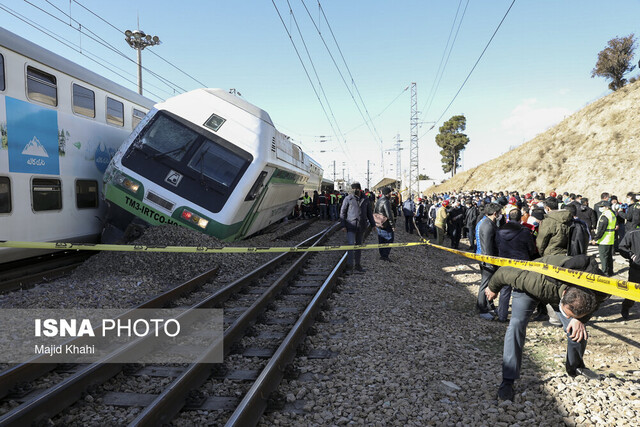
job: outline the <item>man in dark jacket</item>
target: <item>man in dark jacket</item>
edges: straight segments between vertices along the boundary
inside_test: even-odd
[[[571,214],[573,218],[573,222],[570,227],[569,232],[568,247],[567,254],[571,256],[575,255],[586,254],[588,249],[588,245],[591,238],[587,224],[577,217],[577,209],[575,204],[569,203],[566,208]]]
[[[625,218],[629,224],[628,223],[627,230],[632,231],[638,229],[640,226],[640,202],[636,201],[636,194],[632,192],[628,192],[626,201],[627,207],[625,214]]]
[[[595,228],[597,221],[598,217],[593,209],[589,207],[589,198],[582,198],[581,202],[581,206],[577,209],[577,217],[582,220],[586,224],[588,228],[591,234]]]
[[[382,189],[382,196],[376,203],[374,213],[384,215],[387,219],[382,225],[382,227],[377,227],[378,241],[380,244],[387,243],[394,243],[394,238],[395,226],[394,217],[389,197],[391,192],[390,188],[386,187]],[[389,255],[392,248],[379,248],[380,259],[384,261],[391,261]]]
[[[498,228],[496,224],[497,218],[503,208],[498,203],[490,203],[484,207],[484,215],[477,225],[475,230],[477,246],[476,254],[498,256],[498,248],[496,244],[496,233]],[[477,300],[477,309],[481,318],[488,320],[492,320],[495,309],[492,303],[486,298],[485,291],[488,283],[496,269],[495,265],[480,262],[481,276],[481,280]]]
[[[460,200],[458,199],[453,201],[453,205],[449,213],[448,222],[448,231],[449,231],[452,243],[452,248],[458,249],[464,223],[464,208],[461,204]]]
[[[360,245],[363,241],[363,236],[365,231],[369,225],[375,228],[375,222],[373,216],[372,208],[368,198],[362,192],[360,183],[354,182],[351,186],[353,192],[344,198],[340,212],[340,218],[342,226],[347,229],[347,245]],[[360,263],[361,257],[361,250],[349,250],[347,260],[347,269],[346,273],[350,274],[354,269],[359,272],[365,272]]]
[[[560,319],[567,336],[567,349],[565,367],[570,376],[582,375],[590,379],[595,379],[599,376],[585,367],[583,357],[587,342],[587,333],[585,324],[590,316],[597,308],[598,302],[604,300],[607,296],[551,278],[539,273],[522,270],[512,267],[501,267],[493,276],[486,290],[487,298],[492,301],[503,287],[509,285],[513,287],[512,316],[505,335],[502,367],[503,379],[498,392],[499,398],[503,400],[513,400],[514,394],[513,383],[519,376],[527,326],[532,313],[539,301],[553,306],[556,314]],[[537,261],[548,264],[594,273],[600,272],[594,259],[583,255],[572,257],[564,255],[552,255],[541,258]]]
[[[549,197],[544,200],[544,206],[546,213],[545,217],[540,226],[536,240],[536,245],[541,256],[560,254],[564,255],[567,253],[569,228],[572,223],[573,218],[570,212],[566,210],[558,210],[558,203],[556,198]]]
[[[508,212],[508,222],[499,227],[496,234],[496,241],[500,257],[522,260],[531,260],[536,253],[535,241],[529,229],[520,223],[522,215],[520,210],[515,206]],[[504,286],[500,292],[499,303],[497,311],[499,322],[507,322],[511,292],[511,286]]]
[[[475,252],[476,248],[475,237],[475,228],[478,218],[478,208],[476,204],[469,199],[466,202],[466,209],[464,222],[465,228],[467,228],[468,237],[470,246],[469,251]]]
[[[619,243],[619,251],[622,256],[629,261],[629,269],[628,280],[636,283],[640,283],[640,229],[628,231]],[[634,300],[626,299],[622,302],[621,315],[624,320],[629,320],[629,310],[634,304]]]

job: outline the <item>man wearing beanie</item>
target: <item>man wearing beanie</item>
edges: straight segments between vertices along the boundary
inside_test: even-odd
[[[369,225],[375,228],[375,222],[373,215],[371,204],[368,198],[364,196],[359,182],[354,182],[351,186],[352,191],[343,201],[340,213],[340,219],[342,227],[346,228],[348,245],[360,245],[363,241],[363,236],[365,231]],[[347,269],[346,273],[350,274],[354,269],[359,272],[365,272],[361,265],[361,250],[356,251],[350,250],[347,257]]]

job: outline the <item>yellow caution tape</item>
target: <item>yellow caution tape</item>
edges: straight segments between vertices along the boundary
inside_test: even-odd
[[[396,248],[426,245],[427,241],[415,242],[356,245],[344,245],[328,246],[306,247],[215,247],[195,246],[191,247],[179,246],[151,245],[126,245],[81,243],[49,242],[0,241],[0,247],[38,249],[73,250],[115,251],[138,252],[158,252],[181,253],[269,253],[292,252],[319,252],[387,248]]]
[[[427,245],[479,261],[499,266],[508,266],[538,273],[570,283],[594,290],[618,296],[636,301],[640,301],[640,284],[623,280],[616,279],[598,275],[533,261],[524,261],[492,256],[475,254],[433,244],[427,241]]]
[[[509,266],[546,275],[573,284],[640,302],[640,284],[551,265],[532,261],[522,261],[492,256],[475,254],[433,244],[424,239],[418,242],[375,244],[304,247],[211,247],[199,246],[195,247],[152,245],[124,245],[54,242],[50,243],[46,242],[0,241],[0,247],[39,249],[112,251],[145,252],[185,253],[270,253],[293,252],[318,252],[373,249],[386,248],[397,248],[427,245],[475,260],[499,266]]]

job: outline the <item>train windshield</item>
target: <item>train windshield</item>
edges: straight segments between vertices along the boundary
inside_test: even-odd
[[[242,170],[246,163],[245,159],[209,140],[205,140],[191,159],[188,165],[192,169],[201,175],[206,177],[228,188],[232,185]]]
[[[165,116],[160,115],[149,128],[145,130],[140,140],[142,146],[150,147],[158,152],[151,157],[162,156],[167,156],[172,158],[177,161],[181,161],[198,137],[198,133]]]

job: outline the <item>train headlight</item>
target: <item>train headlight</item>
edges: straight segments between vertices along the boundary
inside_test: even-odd
[[[186,209],[184,209],[181,214],[181,218],[205,230],[208,224],[209,220],[205,219],[194,213]]]
[[[113,177],[114,182],[120,186],[126,189],[135,194],[138,190],[140,188],[140,184],[132,180],[120,173],[116,172]]]

